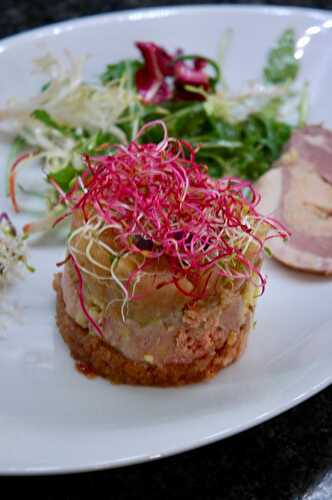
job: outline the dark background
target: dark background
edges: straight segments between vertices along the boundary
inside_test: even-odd
[[[244,433],[209,446],[173,457],[145,464],[114,470],[64,476],[21,478],[0,478],[0,498],[17,498],[18,488],[21,498],[65,499],[88,498],[124,499],[139,498],[153,500],[157,498],[179,498],[237,500],[285,500],[332,500],[332,385],[329,388],[299,406],[268,422]],[[191,1],[126,0],[122,1],[102,0],[63,0],[59,1],[23,0],[0,0],[0,38],[35,27],[80,16],[131,8],[148,6],[213,3],[201,1]],[[231,3],[262,3],[272,5],[282,4],[332,9],[332,1],[317,0],[287,1],[282,2],[226,2]],[[4,494],[5,485],[9,493]]]

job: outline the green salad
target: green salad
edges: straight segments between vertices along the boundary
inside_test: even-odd
[[[278,158],[294,127],[300,127],[305,123],[307,106],[306,86],[301,91],[295,90],[294,84],[299,72],[299,65],[295,57],[295,33],[289,28],[283,33],[268,53],[260,75],[239,94],[232,93],[223,70],[225,53],[218,62],[199,54],[184,54],[180,49],[173,55],[155,43],[139,42],[135,44],[140,54],[140,58],[124,60],[108,65],[96,81],[88,82],[83,78],[84,58],[74,58],[68,52],[62,61],[49,54],[35,61],[35,65],[45,76],[45,82],[39,94],[28,102],[22,103],[13,100],[0,114],[0,121],[8,125],[13,136],[12,149],[8,163],[7,190],[16,211],[25,210],[18,200],[20,190],[31,196],[43,196],[47,209],[41,220],[26,227],[26,232],[47,230],[65,210],[65,204],[54,184],[66,194],[85,168],[81,155],[101,156],[112,152],[117,144],[125,145],[135,138],[140,128],[152,120],[161,119],[165,122],[170,137],[180,138],[197,148],[199,161],[207,165],[211,177],[236,176],[254,181],[267,171]],[[28,191],[20,180],[20,172],[29,162],[34,168],[41,165],[48,187]],[[145,142],[157,142],[161,139],[159,129],[155,126],[139,139]],[[296,119],[291,122],[285,120],[290,108],[295,112]]]

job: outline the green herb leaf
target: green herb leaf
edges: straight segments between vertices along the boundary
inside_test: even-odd
[[[267,63],[264,69],[264,75],[266,82],[274,84],[280,84],[294,81],[298,75],[299,69],[299,65],[294,56],[295,50],[295,34],[293,29],[286,29],[279,39],[275,47],[271,49],[268,55]]]
[[[44,83],[41,88],[41,92],[45,92],[50,86],[51,85],[51,81],[47,81],[49,82]]]
[[[113,144],[117,144],[119,142],[117,138],[110,133],[101,131],[98,132],[87,138],[82,139],[75,148],[76,153],[87,153],[91,155],[105,154],[109,151]],[[101,150],[100,147],[105,145],[109,145],[106,149],[106,147]]]
[[[206,133],[210,126],[209,121],[202,103],[195,101],[193,102],[189,101],[185,101],[180,109],[178,109],[166,116],[164,120],[168,128],[169,135],[172,136],[184,138],[188,138]]]
[[[195,144],[201,142],[203,146],[198,153],[197,160],[208,165],[210,176],[219,177],[225,175],[232,175],[255,180],[266,172],[280,155],[284,145],[289,138],[292,130],[290,126],[267,115],[259,113],[250,115],[245,121],[232,124],[222,120],[210,117],[210,124],[213,128],[206,137],[210,140],[205,142],[203,137],[186,138]]]
[[[69,165],[57,171],[49,174],[48,178],[54,179],[54,180],[60,187],[64,192],[68,192],[70,188],[71,184],[71,182],[79,173],[77,170],[70,165]]]
[[[106,70],[102,74],[100,78],[103,84],[116,80],[120,79],[127,75],[129,85],[132,85],[133,79],[136,72],[142,65],[141,61],[135,60],[123,60],[117,63],[107,65]]]
[[[252,114],[245,121],[237,125],[239,135],[242,142],[242,147],[236,150],[231,162],[232,167],[235,171],[235,174],[252,180],[256,180],[270,168],[273,162],[279,158],[284,145],[288,140],[290,136],[292,128],[287,124],[265,116],[262,114]]]
[[[26,268],[30,273],[34,273],[36,272],[36,268],[32,266],[27,263],[25,263]]]
[[[217,178],[226,175],[234,175],[252,180],[256,180],[269,169],[274,161],[280,157],[284,145],[290,136],[292,128],[287,124],[276,119],[276,115],[280,105],[280,101],[277,97],[259,113],[251,114],[241,122],[232,123],[219,117],[211,116],[206,110],[204,103],[187,101],[183,102],[163,103],[162,112],[160,112],[161,107],[150,107],[148,112],[143,115],[143,124],[153,119],[162,118],[168,127],[169,135],[173,137],[179,137],[186,140],[195,146],[200,146],[197,156],[197,161],[207,165],[211,176]],[[143,142],[159,142],[163,133],[156,127],[146,132],[142,138]],[[163,112],[167,110],[167,115]]]
[[[45,110],[41,109],[37,109],[32,112],[31,116],[42,123],[48,127],[52,128],[57,130],[64,135],[73,135],[74,132],[72,128],[67,125],[60,124],[52,118],[50,114]]]
[[[264,247],[264,251],[265,253],[268,257],[272,257],[272,253],[270,249],[268,247]]]

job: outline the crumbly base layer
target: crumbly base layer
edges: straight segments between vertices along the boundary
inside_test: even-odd
[[[74,359],[87,365],[97,374],[115,383],[152,386],[176,386],[188,384],[210,379],[222,369],[236,361],[241,355],[246,347],[247,339],[251,324],[252,312],[248,313],[246,321],[237,335],[230,335],[223,346],[212,355],[207,355],[202,358],[186,364],[177,363],[158,366],[143,362],[139,362],[129,359],[98,336],[91,335],[88,330],[81,327],[67,314],[62,294],[61,281],[61,274],[56,274],[53,285],[57,295],[56,319],[59,330]]]

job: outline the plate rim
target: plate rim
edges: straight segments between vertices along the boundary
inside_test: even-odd
[[[319,393],[328,387],[332,384],[332,374],[323,380],[315,385],[308,391],[293,398],[285,405],[279,405],[268,412],[265,412],[258,416],[223,433],[216,433],[200,439],[193,444],[189,444],[178,447],[173,447],[166,451],[152,455],[147,454],[140,456],[135,456],[128,458],[124,458],[107,462],[107,461],[98,462],[94,461],[89,464],[74,466],[37,466],[22,468],[0,469],[0,477],[6,476],[15,477],[22,476],[26,477],[33,476],[52,476],[65,475],[115,469],[137,465],[144,463],[148,463],[170,457],[190,451],[199,449],[218,442],[254,428],[259,425],[273,419],[286,412],[298,406]]]
[[[77,17],[70,19],[45,25],[28,30],[0,39],[0,62],[2,53],[15,48],[16,44],[32,38],[41,39],[48,36],[55,36],[63,32],[88,26],[103,24],[113,19],[119,22],[129,22],[137,20],[153,19],[201,12],[224,11],[229,12],[240,11],[245,14],[253,12],[270,15],[294,15],[303,13],[321,20],[331,17],[332,9],[320,9],[296,6],[283,6],[254,4],[250,5],[244,4],[207,4],[172,6],[168,5],[136,8]],[[314,385],[308,390],[292,398],[285,404],[279,404],[268,411],[250,419],[243,423],[229,429],[209,435],[182,446],[174,446],[167,450],[156,455],[144,454],[138,457],[133,456],[117,460],[98,462],[94,461],[76,466],[47,466],[43,467],[37,466],[23,468],[19,467],[0,469],[0,476],[26,476],[67,474],[117,468],[156,460],[172,456],[205,446],[246,431],[285,412],[307,400],[332,384],[332,373]]]
[[[8,50],[14,44],[35,35],[38,39],[51,34],[57,35],[64,31],[69,31],[79,26],[86,26],[92,24],[99,24],[105,22],[110,18],[114,18],[120,21],[131,21],[136,19],[155,18],[159,18],[185,14],[188,12],[197,12],[218,10],[223,11],[235,11],[239,10],[248,12],[255,11],[259,13],[277,15],[289,15],[303,12],[321,19],[332,14],[332,9],[324,9],[298,6],[276,5],[252,4],[237,4],[233,5],[229,3],[224,4],[211,3],[207,4],[203,4],[172,6],[167,5],[159,6],[144,7],[105,12],[97,14],[80,16],[65,20],[51,23],[23,31],[0,39],[0,54]],[[61,31],[54,33],[54,29]]]

